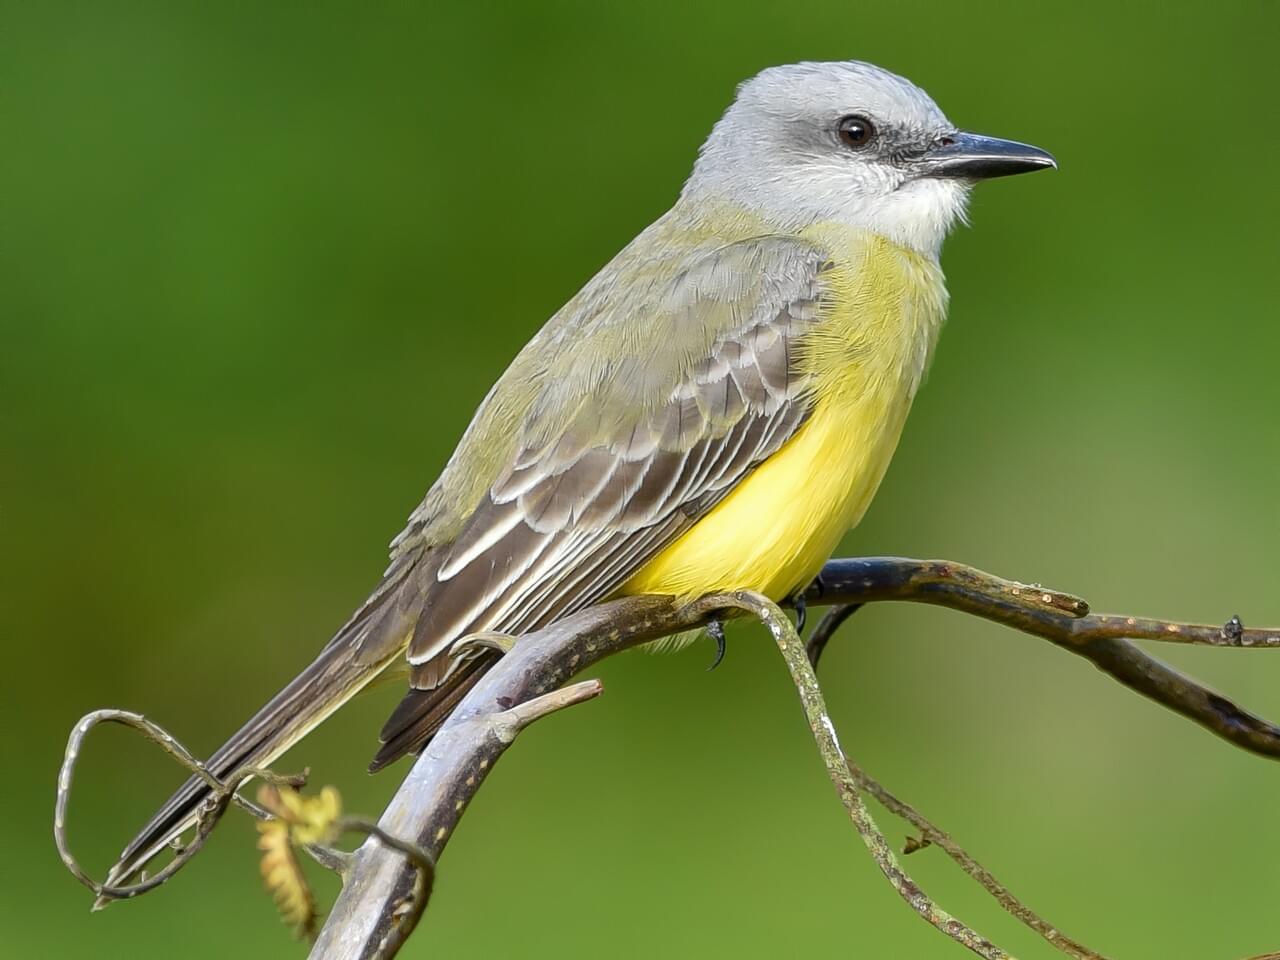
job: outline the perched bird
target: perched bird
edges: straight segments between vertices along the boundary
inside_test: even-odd
[[[947,296],[938,260],[945,234],[962,216],[974,181],[1055,166],[1052,156],[1032,146],[958,131],[922,89],[866,62],[834,62],[773,67],[745,82],[709,136],[675,205],[635,238],[533,336],[486,396],[440,476],[391,547],[391,564],[371,596],[309,665],[207,761],[215,777],[270,763],[383,671],[407,656],[410,690],[384,726],[372,770],[421,749],[497,654],[454,650],[459,639],[484,630],[520,635],[611,596],[646,593],[692,596],[748,588],[781,600],[804,588],[869,504],[891,457],[945,317]],[[194,777],[171,798],[121,855],[107,883],[123,884],[194,821],[208,787]]]

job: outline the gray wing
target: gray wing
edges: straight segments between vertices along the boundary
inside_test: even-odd
[[[648,328],[656,338],[664,337],[662,321],[698,326],[701,313],[714,314],[720,328],[677,368],[655,400],[627,397],[633,380],[653,375],[646,364],[670,362],[671,341],[632,346],[627,359],[600,357],[610,372],[579,371],[576,379],[595,383],[551,433],[538,417],[539,402],[520,431],[514,454],[454,541],[435,549],[434,571],[408,651],[412,685],[419,692],[441,687],[463,665],[448,654],[458,637],[485,630],[522,634],[610,596],[647,561],[683,532],[796,433],[811,410],[810,380],[803,361],[803,337],[820,320],[826,259],[820,250],[793,240],[768,237],[723,246],[676,274],[639,310],[661,315]],[[393,716],[381,738],[393,742],[404,722]],[[543,392],[564,389],[556,382]]]
[[[682,326],[699,326],[702,314],[714,314],[722,329],[698,357],[689,358],[657,403],[629,397],[630,381],[646,376],[646,369],[625,369],[632,361],[642,368],[660,363],[677,336],[651,346],[633,345],[626,361],[607,355],[596,362],[617,367],[609,379],[579,369],[573,379],[599,382],[595,389],[576,401],[576,412],[550,437],[535,413],[523,427],[516,451],[454,542],[441,552],[408,653],[410,663],[420,667],[434,661],[460,636],[480,630],[525,631],[607,596],[790,438],[809,412],[808,380],[800,361],[800,341],[819,318],[825,256],[813,247],[790,239],[767,237],[735,243],[707,253],[680,271],[635,312],[659,314],[650,324],[640,315],[638,326],[662,338],[664,318]],[[415,670],[415,686],[426,689],[444,675],[437,670]],[[563,384],[551,383],[543,393],[563,391]]]

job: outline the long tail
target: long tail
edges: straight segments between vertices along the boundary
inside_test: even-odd
[[[266,767],[327,718],[401,655],[417,614],[416,591],[404,588],[407,571],[401,570],[388,577],[365,605],[322,650],[315,660],[264,706],[207,760],[207,770],[220,781],[247,767]],[[107,876],[107,886],[128,884],[147,863],[196,822],[200,806],[212,791],[202,779],[193,776],[168,800],[124,850]]]

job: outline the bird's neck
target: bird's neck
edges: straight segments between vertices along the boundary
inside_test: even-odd
[[[691,178],[675,207],[699,215],[705,209],[732,211],[734,215],[772,225],[774,232],[794,234],[823,225],[836,225],[878,236],[937,263],[945,237],[958,222],[964,222],[969,192],[968,184],[959,180],[924,178],[913,180],[888,193],[867,195],[828,184],[792,183],[784,179],[760,184],[736,184],[729,188],[718,188]]]
[[[829,321],[820,337],[830,340],[825,346],[824,377],[856,378],[865,384],[876,383],[902,394],[909,403],[926,374],[946,313],[948,301],[944,275],[936,259],[885,237],[840,223],[827,221],[805,228],[799,235],[830,253],[833,269],[825,275],[830,296]]]

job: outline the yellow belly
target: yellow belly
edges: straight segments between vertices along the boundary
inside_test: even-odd
[[[780,600],[811,581],[846,532],[861,519],[890,460],[908,403],[904,397],[863,404],[821,403],[797,435],[678,540],[638,571],[623,588],[624,593],[655,593],[691,596],[732,589],[753,589]]]
[[[619,592],[626,594],[655,593],[690,597],[723,590],[753,589],[780,600],[811,581],[846,532],[861,519],[887,469],[942,318],[946,299],[941,275],[934,264],[883,240],[843,236],[847,256],[836,259],[830,308],[805,360],[816,382],[814,413],[791,440],[736,487],[730,495],[631,578]]]

